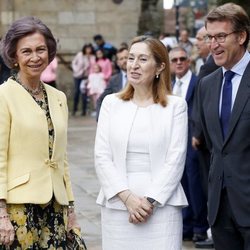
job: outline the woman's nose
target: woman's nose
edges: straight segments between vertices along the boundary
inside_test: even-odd
[[[40,59],[40,57],[35,51],[33,54],[32,52],[31,59],[34,61],[36,61]]]

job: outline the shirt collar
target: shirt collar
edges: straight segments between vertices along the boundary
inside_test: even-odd
[[[241,76],[242,76],[250,60],[250,54],[247,50],[245,53],[238,63],[234,65],[231,69],[231,71],[232,71],[237,74]],[[223,76],[224,74],[227,70],[223,67],[222,66]]]
[[[179,80],[184,83],[187,82],[189,82],[192,74],[191,70],[188,70],[186,74],[181,78],[180,79],[177,77],[176,76],[175,81],[179,81]]]

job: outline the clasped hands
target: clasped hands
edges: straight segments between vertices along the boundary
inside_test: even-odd
[[[118,195],[123,202],[127,208],[129,213],[129,222],[135,224],[141,223],[145,223],[150,216],[152,215],[154,206],[145,198],[147,197],[140,197],[128,190],[127,190],[120,192]]]

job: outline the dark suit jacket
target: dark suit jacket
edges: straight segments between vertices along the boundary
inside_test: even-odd
[[[191,130],[193,126],[192,114],[193,104],[194,95],[195,89],[197,82],[197,76],[194,74],[193,73],[188,87],[187,92],[185,99],[187,103],[188,107],[188,144],[187,153],[188,155],[192,154],[192,155],[197,153],[192,149],[191,142],[191,134],[192,136]],[[174,81],[173,86],[175,83]]]
[[[200,81],[200,79],[215,71],[219,66],[216,65],[212,56],[210,55],[207,59],[205,63],[200,67],[200,70],[198,76],[198,81]]]
[[[242,78],[237,94],[229,123],[228,133],[224,141],[223,140],[219,114],[219,104],[220,94],[223,76],[221,67],[213,73],[201,79],[198,90],[198,107],[202,128],[207,145],[211,153],[211,159],[209,175],[208,210],[208,216],[210,224],[213,225],[216,218],[220,202],[220,198],[222,186],[222,180],[226,184],[227,191],[232,210],[237,222],[241,226],[250,227],[250,138],[250,63],[249,63]]]
[[[198,78],[197,80],[198,84],[196,86],[194,101],[193,108],[192,118],[194,122],[193,131],[193,136],[200,139],[201,140],[203,140],[202,131],[199,119],[199,117],[197,109],[197,92],[199,81],[204,77],[210,74],[219,68],[220,67],[216,65],[212,56],[210,55],[207,60],[201,67],[199,73],[197,77]]]
[[[104,91],[98,99],[97,101],[96,110],[96,120],[98,121],[99,114],[102,102],[106,95],[107,95],[119,92],[122,88],[122,80],[123,80],[122,76],[122,72],[120,72],[112,76],[108,84],[108,85]]]

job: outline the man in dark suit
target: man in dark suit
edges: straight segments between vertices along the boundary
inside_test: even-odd
[[[228,3],[218,7],[211,11],[206,18],[206,26],[207,32],[206,41],[216,64],[221,67],[211,74],[201,79],[198,89],[198,110],[202,128],[202,131],[211,154],[209,175],[208,182],[208,216],[216,250],[245,250],[250,249],[250,147],[250,97],[249,99],[250,87],[249,83],[250,75],[250,56],[247,50],[247,46],[249,41],[249,29],[250,23],[249,18],[245,11],[238,5],[232,3]]]
[[[201,184],[197,151],[192,148],[191,139],[191,132],[192,122],[191,118],[193,103],[194,92],[197,81],[197,77],[190,71],[190,60],[186,51],[181,47],[176,47],[171,50],[169,54],[172,69],[175,75],[173,86],[173,94],[184,97],[188,105],[189,128],[188,129],[188,143],[186,160],[185,167],[182,179],[182,184],[189,203],[189,206],[183,209],[183,240],[192,240],[195,242],[207,239],[207,230],[208,228],[206,199]]]
[[[204,39],[207,33],[205,26],[197,31],[195,45],[197,48],[198,55],[205,60],[204,64],[200,67],[198,74],[198,83],[196,86],[192,115],[193,121],[192,136],[192,145],[198,154],[200,169],[200,174],[202,183],[202,187],[207,200],[208,186],[208,176],[210,161],[210,154],[208,150],[204,140],[197,140],[197,136],[201,137],[202,130],[201,125],[199,119],[199,115],[197,111],[197,90],[200,79],[209,74],[213,72],[220,67],[215,64],[213,57],[210,54],[208,46]],[[214,248],[213,240],[211,237],[203,241],[196,242],[195,245],[196,248],[204,248],[209,249]]]
[[[98,122],[98,119],[99,113],[101,106],[102,102],[106,95],[119,92],[126,84],[127,80],[126,72],[127,70],[126,68],[128,56],[128,49],[123,47],[117,51],[116,56],[117,64],[120,69],[120,72],[112,76],[106,88],[97,101],[96,112],[96,118]]]

